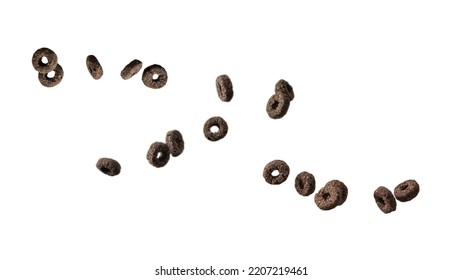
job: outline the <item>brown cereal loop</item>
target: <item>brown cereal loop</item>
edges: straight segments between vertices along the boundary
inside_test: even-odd
[[[264,167],[263,174],[263,176],[266,182],[272,185],[278,185],[286,181],[289,175],[290,171],[290,169],[288,165],[285,161],[281,160],[274,160],[270,162]],[[272,174],[275,170],[279,172],[276,176]]]
[[[325,185],[327,186],[337,188],[339,189],[341,197],[338,205],[342,205],[347,199],[348,193],[348,189],[346,185],[342,182],[338,180],[331,180]]]
[[[279,119],[283,117],[287,112],[289,108],[290,102],[288,95],[278,93],[273,95],[268,100],[266,109],[268,114],[270,118],[275,119]]]
[[[184,142],[182,134],[177,130],[170,130],[166,135],[166,144],[168,145],[170,153],[173,157],[176,157],[183,153],[184,147]]]
[[[312,194],[315,190],[315,180],[314,176],[310,173],[305,171],[303,171],[296,176],[295,181],[295,186],[296,190],[300,195],[304,196],[308,196]]]
[[[53,87],[59,84],[63,78],[64,74],[64,72],[62,68],[58,63],[54,70],[48,73],[38,73],[38,77],[39,81],[43,86],[48,87]],[[48,76],[53,75],[53,78]]]
[[[109,176],[115,176],[119,174],[121,170],[121,166],[120,165],[116,160],[109,158],[101,158],[97,161],[96,166],[98,170],[99,170],[103,173]]]
[[[228,132],[228,125],[224,119],[218,116],[216,116],[208,119],[205,123],[203,129],[204,136],[209,140],[212,141],[216,141],[220,140],[226,136]],[[212,126],[213,127],[217,127],[219,131],[215,132],[211,131]]]
[[[381,186],[374,191],[374,198],[376,203],[378,207],[383,213],[387,214],[392,212],[396,210],[397,203],[395,198],[391,191],[385,187]]]
[[[294,92],[292,87],[286,80],[282,79],[281,79],[276,83],[275,88],[275,93],[282,93],[288,96],[288,97],[291,102],[294,98]]]
[[[234,93],[233,90],[233,86],[231,80],[228,75],[221,75],[216,78],[216,87],[218,95],[221,101],[228,102],[233,98]]]
[[[149,163],[155,167],[159,168],[165,166],[168,162],[170,158],[170,153],[168,145],[164,143],[160,142],[154,142],[150,147],[147,153],[147,159]]]
[[[87,68],[91,76],[96,80],[100,79],[103,75],[103,69],[100,63],[97,58],[93,55],[89,55],[86,60],[86,62]]]
[[[35,70],[39,72],[40,73],[47,73],[52,71],[57,67],[58,63],[58,59],[56,53],[51,50],[47,48],[39,48],[33,55],[32,60],[32,64]],[[41,60],[46,57],[47,61],[46,63],[45,63]]]
[[[418,194],[420,189],[419,188],[419,184],[414,180],[406,180],[398,185],[394,190],[394,194],[397,200],[401,201],[402,202],[406,202],[411,200],[415,198]]]
[[[121,75],[122,79],[126,80],[129,79],[135,75],[141,70],[142,66],[142,62],[139,60],[135,59],[125,66],[121,72]]]
[[[320,189],[318,193],[315,194],[314,200],[316,205],[322,210],[329,210],[333,209],[338,206],[341,200],[341,192],[339,188],[331,186],[332,185],[325,185],[324,187]]]
[[[168,78],[166,70],[161,66],[156,64],[155,64],[145,68],[142,75],[142,80],[145,85],[146,86],[150,88],[157,89],[162,88],[167,82]],[[152,76],[157,75],[157,78]]]

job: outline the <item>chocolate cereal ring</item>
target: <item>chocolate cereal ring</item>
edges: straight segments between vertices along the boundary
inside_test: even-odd
[[[308,196],[312,194],[315,190],[315,180],[314,176],[310,173],[305,171],[303,171],[296,176],[295,182],[295,186],[296,190],[300,195],[304,196]]]
[[[170,130],[166,135],[166,144],[168,145],[170,153],[173,157],[176,157],[183,153],[184,147],[184,141],[181,133],[177,130]]]
[[[397,203],[395,198],[391,191],[385,187],[381,186],[374,191],[374,198],[376,203],[378,207],[383,213],[387,214],[396,210]]]
[[[164,143],[160,142],[154,142],[150,147],[147,153],[147,159],[149,163],[155,167],[159,168],[165,166],[168,162],[170,158],[170,153],[168,145]]]
[[[93,55],[89,55],[86,60],[86,62],[87,68],[91,76],[96,80],[100,79],[103,75],[103,69],[97,58]]]
[[[63,78],[64,74],[64,72],[62,68],[59,64],[57,64],[54,70],[49,72],[50,73],[38,73],[38,78],[41,84],[46,87],[53,87],[59,84]]]
[[[120,165],[116,160],[109,158],[101,158],[97,161],[96,166],[98,170],[99,170],[103,173],[109,176],[115,176],[119,174],[121,170],[121,166]]]
[[[228,126],[225,120],[219,116],[215,116],[210,118],[205,122],[203,129],[204,136],[209,140],[212,141],[217,141],[223,138],[227,135],[228,131]],[[212,127],[217,127],[219,131],[215,132],[211,131]]]
[[[294,92],[292,87],[286,80],[282,79],[281,79],[276,83],[275,88],[275,93],[282,93],[288,96],[290,101],[292,101],[294,98]]]
[[[327,184],[316,193],[314,197],[315,204],[322,210],[329,210],[333,209],[337,206],[338,206],[341,200],[341,190],[338,188]]]
[[[410,201],[411,200],[417,196],[419,192],[419,184],[414,180],[406,180],[398,185],[394,190],[394,194],[396,199],[402,202]]]
[[[121,72],[121,77],[125,80],[129,79],[135,75],[141,70],[142,66],[142,62],[139,60],[135,59],[125,66]]]
[[[282,160],[274,160],[270,162],[264,167],[263,174],[263,176],[266,182],[272,185],[278,185],[286,181],[289,175],[290,171],[290,169],[286,162]],[[279,174],[271,174],[275,171],[279,172],[277,173]]]
[[[142,80],[145,85],[146,86],[150,88],[157,89],[162,88],[167,82],[168,77],[166,71],[162,66],[154,64],[145,68],[142,75]]]
[[[327,183],[326,186],[337,188],[339,189],[341,197],[338,205],[342,205],[346,200],[348,195],[348,189],[346,185],[342,182],[338,180],[332,180]]]
[[[35,70],[39,72],[40,73],[47,73],[53,71],[56,67],[58,63],[58,59],[56,53],[51,50],[47,48],[39,48],[33,55],[32,60],[32,64]],[[46,57],[47,62],[43,62],[44,57],[45,59]]]
[[[289,108],[290,102],[290,101],[289,97],[285,94],[278,93],[273,95],[268,100],[266,109],[268,114],[270,118],[275,119],[279,119],[283,117],[287,112]]]
[[[233,90],[233,86],[230,78],[226,75],[221,75],[216,78],[216,87],[218,95],[221,101],[228,102],[233,98],[234,93]]]

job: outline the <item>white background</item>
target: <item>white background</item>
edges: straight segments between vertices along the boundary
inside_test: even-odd
[[[154,270],[160,266],[235,268],[246,270],[251,266],[307,266],[309,277],[278,276],[277,279],[461,279],[462,240],[461,217],[463,144],[461,98],[463,91],[463,7],[461,1],[402,1],[285,1],[112,1],[4,1],[0,6],[2,65],[0,69],[0,279],[114,279],[201,279],[205,277],[155,277]],[[349,188],[349,196],[345,204],[329,212],[318,209],[312,198],[299,196],[294,187],[294,177],[303,170],[315,174],[318,189],[331,179],[341,179]],[[392,189],[405,179],[416,179],[422,188],[416,200],[398,204],[397,211],[385,216],[376,206],[372,193],[380,184]],[[170,129],[182,131],[185,141],[185,152],[158,170],[147,163],[146,154],[151,142],[162,141]],[[61,84],[53,88],[43,88],[31,63],[32,54],[42,46],[54,49],[65,72]],[[166,87],[157,90],[149,89],[141,83],[141,73],[127,81],[121,79],[120,70],[135,57],[147,66],[155,63],[164,66],[170,75]],[[296,95],[287,115],[281,120],[271,120],[264,109],[277,81],[282,78],[292,83]],[[280,186],[267,185],[261,175],[264,165],[275,158],[285,160],[291,168],[290,178]],[[210,142],[202,135],[203,122],[218,114],[229,123],[229,133],[222,141]],[[229,104],[219,100],[215,87],[215,77],[227,73],[233,81],[235,96]],[[122,164],[122,174],[110,178],[94,167],[99,157],[112,157]],[[101,61],[105,73],[99,81],[93,80],[86,69],[85,58],[92,53]],[[243,275],[239,277],[208,277],[220,279],[274,279]]]

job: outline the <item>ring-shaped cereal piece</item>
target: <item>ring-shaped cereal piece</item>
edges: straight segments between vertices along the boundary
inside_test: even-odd
[[[338,180],[331,180],[325,185],[327,186],[337,188],[339,189],[341,197],[338,205],[342,205],[347,199],[348,193],[348,189],[346,185],[342,182]]]
[[[58,59],[56,53],[51,50],[52,49],[45,48],[41,48],[34,52],[32,59],[32,64],[34,68],[34,69],[40,73],[47,73],[52,71],[57,67],[58,63]],[[42,60],[44,58],[48,59],[46,63],[45,64]]]
[[[97,58],[93,55],[89,55],[86,60],[86,62],[87,68],[90,74],[95,80],[99,80],[103,75],[103,69],[100,63]]]
[[[204,135],[208,140],[212,141],[216,141],[220,140],[226,136],[228,132],[228,125],[226,121],[222,118],[218,116],[215,116],[210,118],[204,123],[203,130]],[[210,130],[214,127],[218,127],[218,131],[214,132]]]
[[[221,75],[216,78],[216,87],[218,95],[221,101],[228,102],[233,98],[234,93],[233,90],[233,86],[231,80],[228,75]]]
[[[395,198],[401,202],[404,202],[409,201],[415,198],[418,194],[420,190],[419,188],[419,184],[414,180],[406,180],[398,185],[394,190],[394,192]]]
[[[322,210],[329,210],[333,209],[338,206],[340,201],[341,201],[341,191],[339,188],[328,185],[325,185],[324,187],[320,189],[318,193],[315,194],[314,199],[316,205]]]
[[[166,70],[161,66],[156,64],[154,64],[145,68],[142,75],[142,80],[145,86],[150,87],[148,88],[158,89],[163,87],[167,83],[168,77]],[[152,76],[157,75],[157,78]]]
[[[141,70],[142,66],[142,62],[139,60],[135,59],[125,66],[121,72],[121,75],[122,79],[126,80],[129,79],[135,75]]]
[[[121,170],[121,166],[120,165],[116,160],[109,158],[101,158],[97,161],[96,166],[98,170],[99,170],[103,173],[109,176],[115,176],[119,174]]]
[[[48,73],[38,73],[38,77],[39,81],[43,86],[48,87],[53,87],[59,84],[63,78],[64,74],[64,72],[62,68],[58,63],[54,70]],[[53,77],[49,77],[53,71],[54,75]]]
[[[391,191],[385,187],[381,186],[375,190],[373,195],[376,203],[378,207],[383,213],[387,214],[392,212],[396,210],[397,203],[395,198]]]
[[[267,103],[266,111],[270,118],[275,119],[279,119],[286,115],[287,112],[289,108],[290,102],[290,101],[289,97],[285,94],[280,93],[276,93],[270,97]]]
[[[290,171],[290,169],[288,165],[285,161],[281,160],[274,160],[270,162],[264,167],[263,174],[263,176],[266,182],[272,185],[277,185],[281,184],[286,181],[289,175]],[[275,171],[279,172],[275,175],[271,174]]]
[[[170,130],[166,135],[166,144],[168,145],[170,153],[173,157],[176,157],[183,153],[184,147],[184,142],[182,134],[177,130]]]
[[[295,181],[295,187],[297,192],[302,196],[308,196],[312,194],[315,190],[315,186],[316,184],[314,176],[310,173],[305,171],[303,171],[296,176]]]
[[[165,166],[168,162],[170,158],[170,153],[168,145],[164,143],[160,142],[156,142],[152,143],[147,153],[147,159],[149,163],[155,167],[159,168]]]

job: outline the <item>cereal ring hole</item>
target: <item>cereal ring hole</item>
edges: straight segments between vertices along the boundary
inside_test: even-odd
[[[325,193],[323,193],[322,196],[323,200],[328,200],[330,198],[330,194],[327,192]]]
[[[385,202],[383,198],[379,197],[376,199],[376,203],[380,204],[381,206],[381,207],[385,205]]]
[[[152,79],[156,81],[157,79],[158,81],[159,75],[155,73],[154,73],[152,77]]]
[[[101,167],[100,170],[102,172],[105,174],[109,174],[110,173],[110,169],[109,169],[105,167]]]
[[[163,158],[164,157],[164,153],[163,152],[159,152],[156,154],[156,158],[159,159]]]
[[[276,109],[278,108],[279,102],[276,100],[275,99],[271,106],[271,108],[275,110]]]
[[[48,58],[45,56],[43,56],[40,61],[40,65],[43,66],[47,65],[48,63]]]
[[[303,180],[298,178],[297,181],[296,186],[298,189],[302,189],[304,188],[304,184]]]
[[[219,127],[217,125],[213,125],[212,127],[211,125],[210,132],[215,133],[217,133],[219,131]]]
[[[273,170],[271,173],[271,175],[275,177],[279,176],[280,172],[277,170]]]
[[[55,74],[55,71],[52,71],[46,74],[47,78],[51,78],[49,79],[54,78]]]

